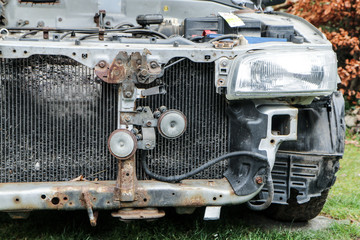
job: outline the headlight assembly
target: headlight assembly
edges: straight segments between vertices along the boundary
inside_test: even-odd
[[[229,81],[227,99],[254,98],[263,98],[289,96],[310,96],[330,94],[337,89],[337,82],[338,78],[337,71],[337,60],[334,51],[321,51],[309,50],[306,52],[302,51],[296,52],[284,52],[260,51],[252,53],[248,53],[243,56],[239,56],[234,62],[230,73],[231,81]]]

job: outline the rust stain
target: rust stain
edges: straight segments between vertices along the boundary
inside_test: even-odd
[[[205,198],[201,195],[195,195],[189,198],[185,198],[182,205],[187,206],[191,206],[198,207],[206,205],[206,201],[207,202]]]

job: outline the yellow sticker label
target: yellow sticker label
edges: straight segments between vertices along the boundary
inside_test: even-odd
[[[232,13],[220,12],[219,11],[219,15],[228,23],[230,27],[237,27],[244,26],[245,24],[240,17],[239,17]]]
[[[169,11],[169,8],[166,4],[163,8],[164,13],[165,12]]]

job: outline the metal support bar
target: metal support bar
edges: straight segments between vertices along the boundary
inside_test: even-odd
[[[115,181],[97,182],[79,181],[77,182],[56,182],[34,183],[4,183],[0,184],[0,211],[47,210],[51,209],[58,210],[86,210],[87,208],[82,196],[84,192],[88,193],[93,209],[120,209],[120,202],[116,200],[114,189],[117,183]],[[254,197],[258,192],[252,194],[247,196],[237,196],[226,179],[217,179],[215,180],[185,180],[180,183],[169,183],[154,181],[138,181],[136,191],[135,200],[132,202],[121,202],[121,207],[140,207],[144,208],[149,207],[190,207],[211,206],[234,205],[240,204],[248,201]]]

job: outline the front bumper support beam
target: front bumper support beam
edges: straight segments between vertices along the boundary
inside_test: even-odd
[[[131,208],[142,207],[140,208],[153,207],[191,207],[210,206],[233,205],[240,204],[248,201],[258,194],[258,191],[246,196],[237,196],[229,183],[226,179],[218,179],[214,180],[185,180],[180,183],[168,183],[156,181],[139,181],[137,185],[135,201],[131,202],[123,202],[117,201],[114,192],[116,185],[115,181],[98,182],[82,181],[34,183],[12,183],[0,184],[0,211],[10,211],[8,212],[39,210],[85,210],[89,204],[95,209],[108,209]],[[86,203],[83,197],[86,192],[90,203]]]

